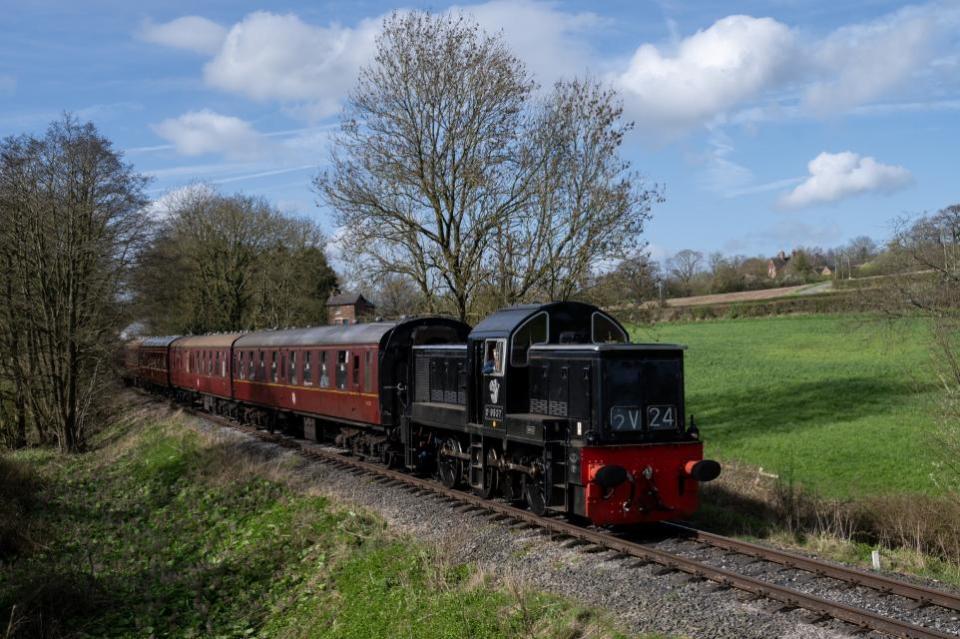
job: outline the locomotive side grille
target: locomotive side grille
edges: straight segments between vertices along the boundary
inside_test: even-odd
[[[430,402],[437,402],[442,403],[444,400],[444,391],[441,389],[431,389],[430,394]]]
[[[429,360],[424,357],[417,357],[416,361],[415,380],[416,387],[415,392],[415,401],[420,402],[425,402],[429,401]]]
[[[548,404],[547,400],[541,399],[531,398],[531,412],[537,414],[548,414]]]
[[[466,392],[462,390],[457,392],[457,403],[461,405],[466,405]]]
[[[563,401],[549,401],[549,410],[547,414],[554,416],[567,417],[567,402]]]
[[[457,391],[450,390],[446,390],[444,394],[444,401],[447,403],[456,404],[458,395]]]

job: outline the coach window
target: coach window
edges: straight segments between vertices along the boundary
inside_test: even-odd
[[[486,339],[485,344],[484,354],[483,375],[504,376],[505,360],[506,339]]]
[[[628,337],[619,325],[606,315],[598,312],[594,312],[591,317],[591,324],[592,342],[597,344],[608,343],[625,343],[629,341]]]
[[[237,351],[237,362],[236,366],[239,379],[245,379],[246,373],[246,364],[244,355],[244,351]]]
[[[352,374],[352,385],[355,389],[359,387],[359,380],[360,358],[355,354],[353,359]]]
[[[214,374],[220,377],[221,363],[220,356],[220,352],[216,350],[215,355],[215,363]]]
[[[312,352],[310,351],[305,351],[304,355],[303,374],[303,383],[306,385],[312,385],[312,372],[311,368]]]
[[[327,356],[327,351],[319,351],[320,378],[319,381],[319,385],[324,388],[330,387],[330,380],[328,371]]]
[[[337,388],[342,390],[346,388],[347,372],[347,363],[349,360],[349,351],[342,350],[337,352],[336,383]]]
[[[290,351],[290,359],[289,376],[288,374],[290,384],[297,384],[297,351]]]
[[[548,316],[546,312],[541,312],[528,319],[514,334],[511,343],[511,363],[515,366],[526,366],[528,362],[528,353],[530,345],[547,343],[549,339],[549,331]]]
[[[364,372],[364,390],[369,393],[372,389],[372,367],[373,355],[372,351],[365,351]]]
[[[261,381],[261,382],[266,380],[265,367],[265,353],[261,350],[259,353],[259,369],[257,375],[257,381]]]
[[[287,351],[282,351],[280,355],[279,376],[281,380],[284,380],[287,374],[287,369],[286,365],[287,357]]]
[[[272,351],[271,356],[271,381],[275,383],[277,380],[277,351]]]

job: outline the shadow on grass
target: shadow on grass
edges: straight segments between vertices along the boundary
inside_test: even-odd
[[[760,537],[764,537],[784,529],[787,523],[782,509],[762,498],[748,495],[731,487],[720,485],[707,485],[702,487],[700,508],[689,521],[693,526],[718,534],[729,536],[746,535]]]
[[[915,399],[917,394],[933,389],[932,385],[864,377],[837,378],[790,384],[777,384],[772,379],[769,386],[753,387],[729,392],[701,394],[691,393],[688,409],[698,415],[710,436],[720,436],[729,441],[737,441],[761,434],[774,433],[830,423],[841,423],[886,413]]]

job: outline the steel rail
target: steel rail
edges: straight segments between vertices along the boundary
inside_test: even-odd
[[[767,547],[754,543],[730,538],[668,521],[664,526],[677,532],[683,536],[708,545],[796,569],[839,580],[846,583],[873,589],[885,594],[897,595],[917,601],[924,605],[934,605],[953,610],[960,610],[960,596],[893,578],[880,574],[867,572],[856,568],[836,565],[788,551]]]
[[[848,623],[864,630],[877,631],[905,639],[958,639],[959,634],[950,634],[879,614],[872,611],[824,599],[790,588],[705,564],[700,561],[624,539],[605,532],[588,529],[558,518],[537,516],[529,511],[505,503],[488,500],[474,494],[446,487],[436,482],[328,450],[324,446],[263,431],[240,424],[227,418],[188,408],[188,412],[199,418],[248,433],[260,439],[300,451],[304,456],[333,464],[339,468],[382,477],[413,488],[418,492],[431,493],[449,500],[469,505],[470,509],[496,513],[502,519],[511,519],[534,525],[538,528],[604,548],[691,575],[695,578],[712,581],[725,588],[732,588],[781,603],[786,608],[799,608]]]

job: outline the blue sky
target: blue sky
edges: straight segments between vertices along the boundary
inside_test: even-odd
[[[454,5],[503,35],[544,86],[574,74],[590,73],[617,88],[635,128],[623,152],[650,181],[665,184],[666,202],[656,208],[646,235],[657,258],[683,248],[764,255],[799,245],[833,246],[861,233],[883,239],[896,216],[935,210],[960,200],[960,0],[911,5],[887,1],[663,2],[566,3],[526,1]],[[40,131],[64,110],[93,121],[139,170],[154,177],[149,194],[162,203],[166,193],[203,180],[223,191],[263,195],[285,211],[316,217],[329,235],[335,232],[330,214],[317,206],[310,184],[327,157],[326,144],[341,98],[370,56],[380,19],[392,9],[448,10],[446,3],[316,2],[68,2],[4,0],[0,30],[0,135]]]

